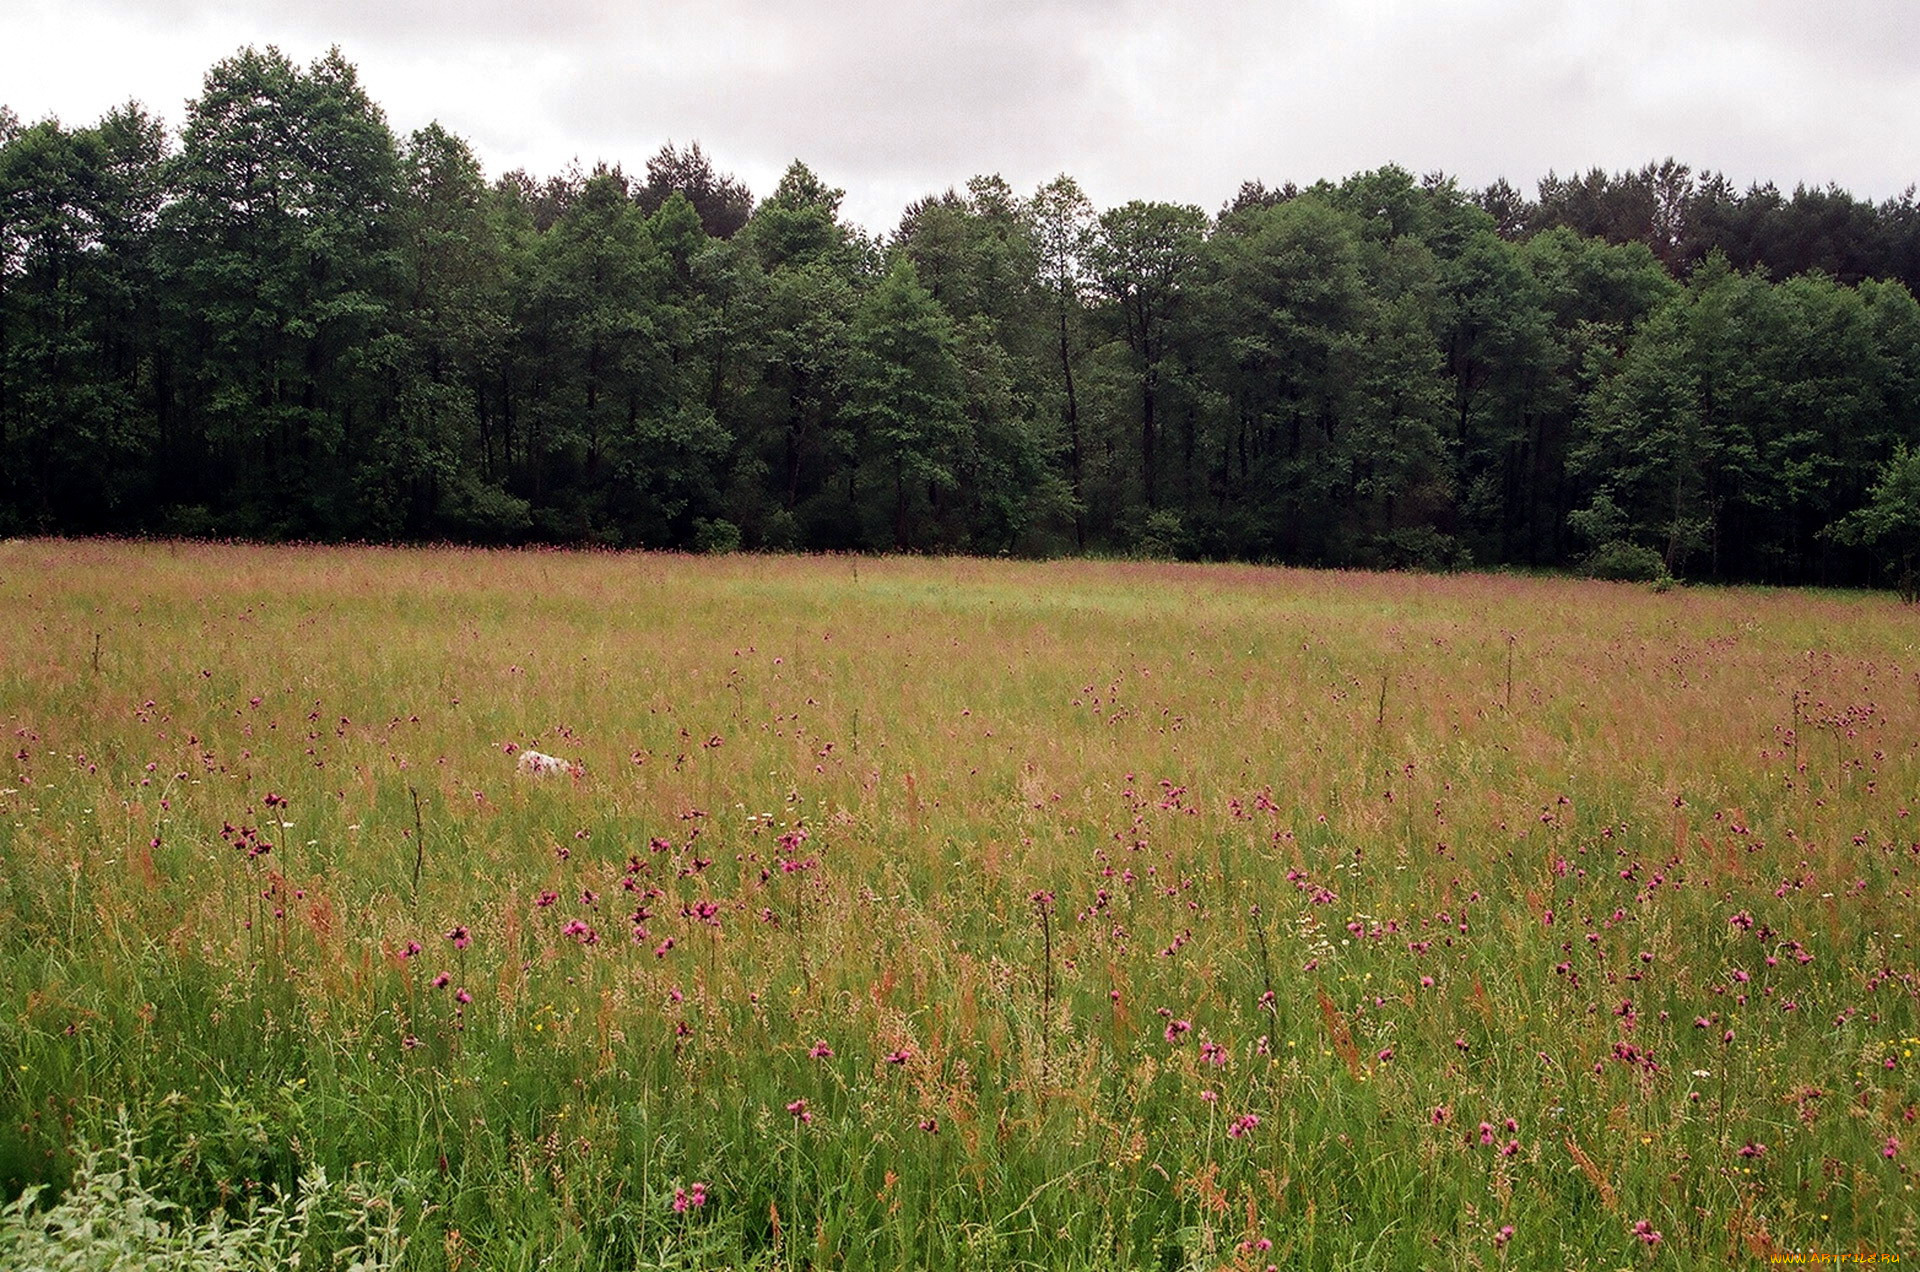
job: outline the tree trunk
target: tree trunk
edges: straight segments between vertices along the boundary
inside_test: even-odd
[[[1083,493],[1083,453],[1075,387],[1072,373],[1066,309],[1062,308],[1059,313],[1059,348],[1065,392],[1064,412],[1070,444],[1070,475],[1076,549],[1084,553],[1086,540]]]
[[[1150,511],[1158,506],[1156,453],[1157,430],[1156,413],[1157,368],[1150,362],[1143,377],[1142,392],[1143,418],[1141,440],[1143,475],[1146,505]]]

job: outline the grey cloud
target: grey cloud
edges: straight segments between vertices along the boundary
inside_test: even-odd
[[[966,21],[940,22],[925,12],[884,5],[862,6],[847,26],[776,29],[770,36],[781,56],[758,49],[737,58],[718,57],[670,68],[651,67],[644,50],[613,48],[593,56],[554,104],[580,135],[601,146],[696,138],[724,165],[734,153],[768,166],[783,157],[802,157],[841,185],[920,178],[927,190],[957,183],[982,170],[1046,170],[1098,144],[1102,113],[1091,95],[1091,63],[1072,6],[1013,6],[989,1],[972,5]]]
[[[1022,189],[1066,169],[1100,201],[1164,197],[1216,207],[1242,179],[1314,181],[1393,161],[1417,171],[1444,169],[1477,186],[1499,175],[1525,185],[1547,172],[1634,166],[1669,155],[1746,180],[1838,182],[1869,198],[1895,194],[1920,174],[1911,124],[1920,107],[1920,9],[1899,0],[1650,0],[1065,0],[827,1],[711,0],[707,3],[477,0],[70,0],[74,39],[31,52],[38,60],[68,59],[68,77],[107,76],[84,32],[118,24],[153,31],[231,32],[232,45],[207,44],[209,62],[247,39],[271,39],[302,58],[338,42],[402,130],[437,116],[471,139],[490,165],[556,171],[572,156],[638,165],[665,140],[700,141],[718,163],[763,187],[796,155],[848,190],[848,211],[877,230],[889,226],[903,200],[997,170]],[[125,97],[125,86],[102,83],[99,109]]]

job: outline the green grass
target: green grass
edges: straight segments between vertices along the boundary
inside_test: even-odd
[[[300,1240],[320,1252],[390,1222],[384,1254],[407,1268],[1121,1268],[1604,1267],[1754,1262],[1794,1249],[1918,1256],[1912,1176],[1920,1145],[1913,876],[1920,864],[1920,624],[1887,597],[1159,565],[7,543],[0,564],[0,1188],[67,1188],[92,1145],[120,1141],[178,1230],[293,1203],[315,1171],[355,1183]],[[578,761],[580,777],[522,777],[509,747]]]

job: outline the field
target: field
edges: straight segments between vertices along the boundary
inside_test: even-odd
[[[0,1265],[94,1244],[201,1243],[208,1261],[421,1268],[1568,1268],[1764,1266],[1798,1252],[1920,1259],[1920,983],[1914,951],[1920,834],[1920,615],[1885,596],[1636,587],[1513,577],[1364,575],[1169,565],[258,548],[13,541],[0,560],[0,1201]],[[573,773],[522,774],[529,748],[578,765]]]

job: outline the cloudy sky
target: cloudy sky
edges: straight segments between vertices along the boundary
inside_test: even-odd
[[[1074,175],[1102,207],[1137,197],[1193,202],[1215,211],[1246,178],[1306,183],[1395,162],[1418,173],[1441,169],[1476,187],[1503,176],[1530,193],[1542,174],[1635,167],[1668,156],[1748,182],[1838,184],[1864,198],[1892,198],[1920,178],[1920,5],[1910,0],[1252,0],[699,0],[0,0],[0,100],[27,121],[52,114],[76,126],[133,97],[176,125],[208,66],[245,44],[274,44],[303,64],[338,43],[399,133],[437,119],[471,142],[492,175],[520,166],[540,176],[601,158],[637,172],[664,141],[693,142],[763,195],[795,156],[847,191],[846,214],[874,231],[890,229],[907,201],[994,171],[1024,192],[1063,170]]]

